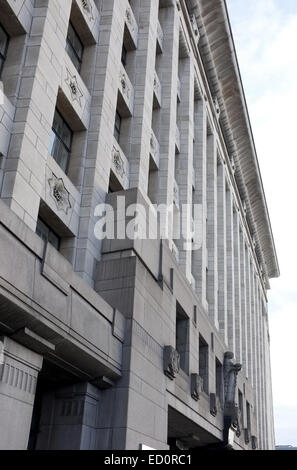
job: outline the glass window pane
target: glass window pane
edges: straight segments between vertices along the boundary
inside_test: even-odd
[[[1,57],[0,55],[0,76],[1,78],[1,73],[3,69],[3,67],[4,61]]]
[[[69,149],[71,148],[72,134],[71,130],[70,129],[66,123],[64,121],[63,129],[62,133],[61,138],[66,147]]]
[[[49,152],[52,156],[53,154],[53,149],[55,144],[56,136],[55,132],[52,130],[51,132],[49,148]]]
[[[65,173],[66,172],[71,151],[72,137],[72,132],[66,123],[57,111],[56,111],[54,119],[53,128],[50,140],[50,152],[53,157]]]
[[[52,145],[51,154],[56,161],[57,161],[60,149],[61,143],[57,136],[53,133],[54,134],[54,138],[52,142]]]
[[[58,136],[61,137],[63,132],[63,120],[59,113],[58,114],[57,111],[55,113],[53,125],[53,128]]]
[[[54,232],[50,231],[49,234],[48,241],[58,250],[59,250],[60,244],[60,239]]]
[[[80,71],[81,65],[81,64],[79,60],[72,47],[68,44],[67,43],[66,50],[76,69],[76,70]]]
[[[66,172],[68,166],[69,154],[69,153],[62,143],[58,138],[56,138],[53,149],[52,155],[55,160],[64,172]]]
[[[39,218],[38,219],[37,224],[36,233],[43,241],[48,242],[54,246],[58,251],[60,247],[60,237],[48,227],[46,223],[44,222]]]
[[[49,234],[49,230],[47,226],[45,225],[41,219],[38,219],[37,225],[36,232],[44,241],[47,241],[48,239]]]
[[[0,24],[0,53],[4,56],[6,53],[8,42],[8,36]]]
[[[78,36],[76,35],[75,34],[74,41],[74,48],[80,60],[82,60],[83,51],[83,47],[81,42]]]
[[[79,37],[70,22],[68,31],[67,36],[66,50],[74,64],[77,70],[80,71],[82,58],[83,54],[83,45]]]

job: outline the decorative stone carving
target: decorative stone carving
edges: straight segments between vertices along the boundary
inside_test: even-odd
[[[113,164],[117,174],[118,174],[122,179],[125,174],[125,168],[123,159],[122,159],[120,151],[115,147],[113,147],[112,154],[112,158]]]
[[[70,195],[68,191],[67,191],[62,178],[57,178],[53,173],[52,177],[48,181],[51,191],[51,195],[55,202],[57,207],[58,211],[63,211],[67,216],[68,212],[68,211],[71,207],[70,199]]]
[[[123,94],[126,95],[127,99],[130,100],[130,95],[131,91],[129,86],[128,84],[128,80],[126,75],[121,69],[120,76],[120,83],[122,91]]]
[[[201,377],[197,374],[191,374],[191,395],[194,400],[197,401],[200,399],[201,392],[203,388],[203,378]]]
[[[225,403],[235,403],[235,398],[238,372],[241,370],[242,366],[241,364],[234,364],[232,361],[235,355],[231,352],[226,352],[224,359],[224,385],[225,399]]]
[[[211,415],[215,417],[217,414],[217,399],[216,394],[212,393],[210,393],[210,411]]]
[[[159,143],[152,129],[151,133],[150,146],[150,152],[157,164],[158,164],[159,157],[160,151]]]
[[[224,412],[225,420],[228,424],[228,428],[230,428],[234,431],[235,431],[238,438],[241,434],[241,413],[238,405],[239,404],[227,402],[229,403],[225,403],[225,407]]]
[[[232,171],[233,175],[235,175],[236,169],[235,159],[235,155],[232,155],[230,158],[231,168],[232,166]]]
[[[256,249],[257,243],[255,235],[254,236],[253,234],[252,239],[253,248]]]
[[[128,23],[131,30],[131,31],[135,31],[135,27],[136,27],[133,14],[130,6],[128,5],[127,9],[125,14],[127,22]]]
[[[250,433],[249,429],[245,428],[244,430],[244,434],[245,444],[249,444],[250,442]]]
[[[216,96],[213,101],[215,107],[216,115],[218,120],[220,119],[221,111],[218,99]]]
[[[152,132],[150,142],[151,153],[154,155],[156,154],[157,148],[157,147],[154,134]]]
[[[173,380],[179,372],[180,370],[180,356],[177,350],[175,349],[171,346],[165,346],[164,351],[164,372],[167,377],[171,380]]]
[[[77,101],[81,107],[81,99],[83,96],[83,94],[78,85],[77,79],[75,75],[73,77],[71,74],[69,70],[67,68],[67,76],[66,80],[65,80],[70,90],[71,94],[72,101]]]
[[[258,448],[258,442],[257,437],[253,435],[252,437],[251,435],[252,449],[255,450]]]
[[[176,180],[174,180],[173,194],[173,198],[174,202],[176,205],[177,206],[179,206],[179,188],[178,184]]]
[[[193,31],[196,38],[197,44],[200,38],[200,35],[198,26],[195,14],[191,14],[190,17],[190,19]]]
[[[231,429],[235,431],[237,436],[239,437],[241,433],[241,415],[239,407],[237,403],[235,403],[236,392],[237,382],[237,376],[243,365],[233,363],[234,354],[231,352],[226,352],[224,359],[224,396],[225,404],[224,408],[225,426],[225,430]]]
[[[94,20],[93,12],[93,8],[91,3],[90,0],[81,0],[81,3],[84,11],[89,20],[92,21]]]

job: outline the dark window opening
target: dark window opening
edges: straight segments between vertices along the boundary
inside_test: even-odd
[[[209,392],[209,346],[201,335],[199,335],[199,374],[202,379],[203,379],[203,383],[202,388],[204,392],[208,394]]]
[[[185,373],[189,373],[189,318],[186,314],[182,308],[179,303],[177,303],[176,314],[176,349],[180,355],[180,367]]]
[[[9,39],[9,37],[2,25],[0,23],[0,79],[2,74],[2,73],[5,60],[6,60],[8,47]]]
[[[243,395],[241,391],[239,389],[238,394],[238,398],[239,404],[238,402],[240,413],[240,424],[242,428],[243,426],[243,417],[244,419],[243,414],[244,411],[243,406]]]
[[[222,399],[223,391],[222,389],[223,385],[223,369],[222,365],[218,359],[216,357],[216,395],[219,401],[222,403]]]
[[[109,189],[108,191],[109,193],[113,193],[118,192],[123,190],[123,188],[115,174],[114,174],[112,170],[111,169],[110,176],[109,185]]]
[[[124,44],[122,48],[122,53],[121,60],[124,67],[126,67],[127,63],[127,50]]]
[[[38,218],[36,232],[39,237],[46,242],[50,243],[55,249],[59,251],[61,242],[61,238],[40,218]]]
[[[67,172],[71,150],[73,133],[65,121],[57,110],[55,112],[54,119],[51,136],[50,147],[50,152],[55,160],[65,173]]]
[[[116,111],[115,121],[114,132],[114,136],[118,143],[120,141],[121,127],[122,123],[122,119],[118,111]]]
[[[248,431],[251,431],[251,410],[249,402],[246,402],[247,419],[247,427]]]
[[[157,203],[158,182],[158,168],[155,162],[151,156],[150,157],[149,171],[148,186],[148,195],[150,199],[153,204]]]
[[[80,72],[82,63],[84,47],[76,31],[71,23],[69,23],[69,26],[67,35],[66,46],[66,50],[78,72]]]

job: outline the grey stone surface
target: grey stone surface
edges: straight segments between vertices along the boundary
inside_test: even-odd
[[[11,37],[3,70],[4,100],[0,105],[0,334],[4,360],[0,364],[0,448],[29,448],[42,449],[140,449],[141,444],[157,449],[175,448],[179,441],[184,447],[225,446],[226,428],[236,429],[234,449],[274,449],[274,435],[267,299],[270,278],[279,274],[271,228],[235,56],[224,0],[34,0],[0,0],[1,22]],[[148,212],[155,203],[175,206],[166,240],[97,240],[95,206],[105,202],[116,208],[116,196],[126,196],[126,206],[140,202]],[[68,171],[65,174],[49,153],[50,135],[56,106],[74,133]],[[200,204],[202,246],[199,250],[185,251],[184,242],[174,236],[182,204]],[[65,49],[69,20],[74,25],[85,48],[80,73],[75,67]],[[42,241],[35,233],[39,215],[61,239],[60,251]],[[223,364],[228,350],[229,356],[225,398],[218,390],[216,362]],[[116,109],[122,118],[119,142],[113,137]],[[184,219],[189,228],[193,222],[190,210]],[[127,51],[125,66],[121,59],[123,42]],[[21,380],[32,377],[32,389]],[[239,410],[239,391],[243,398],[243,410]],[[176,326],[182,311],[183,327]],[[247,404],[250,408],[250,424],[247,417]],[[198,352],[203,343],[204,355]]]

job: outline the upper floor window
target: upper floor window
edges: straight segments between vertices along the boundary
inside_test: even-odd
[[[0,79],[1,77],[1,76],[4,64],[6,57],[8,47],[9,37],[8,35],[0,23]]]
[[[125,46],[126,45],[123,45],[122,52],[121,60],[124,67],[126,67],[127,63],[127,50]]]
[[[59,251],[61,241],[60,237],[40,218],[38,218],[36,232],[39,237],[46,242],[50,243],[55,248]]]
[[[72,24],[70,22],[69,25],[66,44],[66,50],[72,61],[76,69],[80,72],[81,68],[82,61],[84,48],[82,43],[79,37]]]
[[[118,143],[120,139],[121,127],[122,119],[118,111],[117,110],[115,119],[114,136]]]
[[[50,152],[55,160],[65,173],[67,172],[70,155],[71,154],[72,138],[73,133],[65,121],[62,117],[57,110],[55,112],[53,125],[52,130],[50,146]]]

